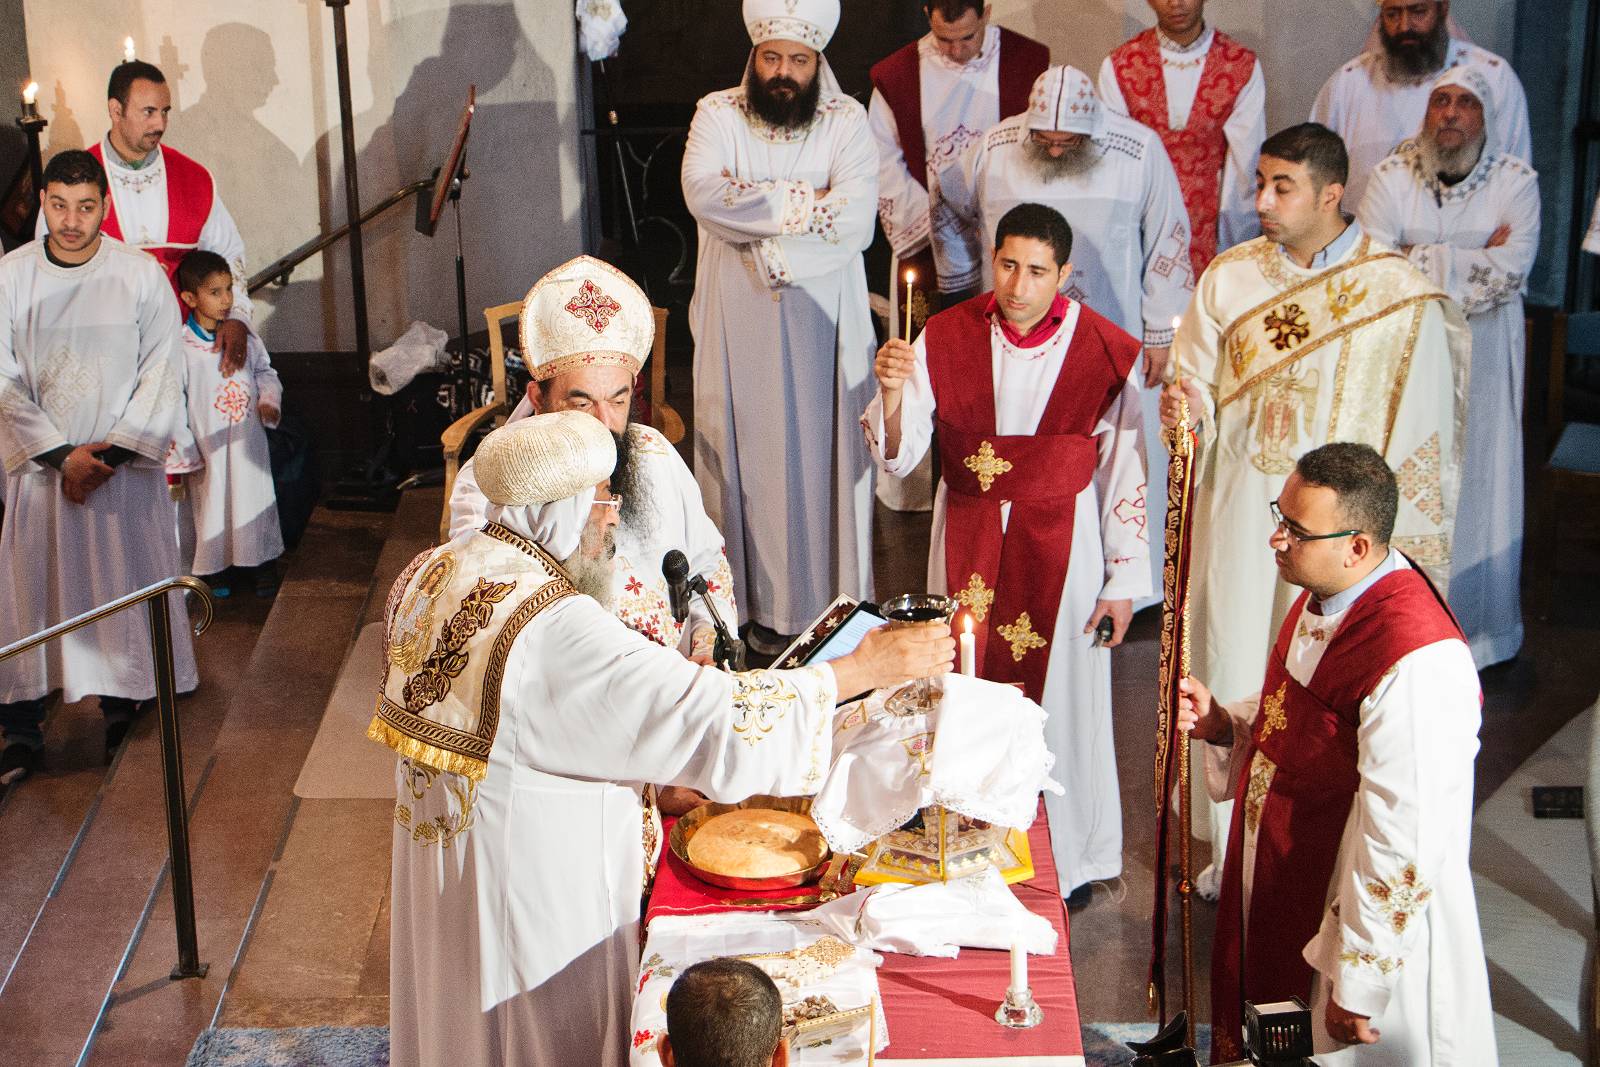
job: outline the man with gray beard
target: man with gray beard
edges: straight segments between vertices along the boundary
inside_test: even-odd
[[[1523,636],[1519,597],[1523,526],[1523,463],[1520,426],[1524,378],[1523,292],[1539,246],[1541,206],[1536,174],[1523,160],[1507,155],[1495,138],[1497,101],[1488,79],[1474,66],[1453,67],[1434,81],[1420,134],[1378,165],[1359,208],[1359,222],[1374,239],[1397,247],[1465,312],[1472,336],[1469,415],[1448,597],[1480,669],[1516,656]]]
[[[1323,84],[1310,117],[1341,135],[1349,157],[1349,177],[1343,203],[1348,212],[1359,207],[1371,171],[1403,142],[1415,136],[1427,110],[1432,82],[1442,71],[1467,65],[1480,71],[1498,102],[1494,138],[1504,154],[1531,161],[1531,138],[1524,88],[1506,60],[1465,40],[1449,18],[1449,0],[1381,0],[1375,39],[1364,52],[1346,64]]]

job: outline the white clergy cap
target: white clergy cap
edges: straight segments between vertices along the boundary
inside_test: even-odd
[[[1076,133],[1094,136],[1104,129],[1104,119],[1100,102],[1088,76],[1076,68],[1068,65],[1050,67],[1036,79],[1031,92],[1024,126],[1031,131]]]
[[[837,27],[840,16],[840,0],[744,0],[742,10],[744,20],[753,44],[778,39],[800,43],[820,52],[827,46]]]
[[[587,255],[580,255],[544,275],[527,293],[519,319],[523,355],[533,380],[543,381],[564,372],[599,365],[618,365],[636,375],[650,354],[654,336],[654,316],[648,299],[636,283],[619,269]]]
[[[539,505],[574,497],[610,477],[616,462],[616,446],[611,432],[593,415],[575,411],[558,411],[516,420],[488,434],[474,455],[474,467],[480,489],[492,504],[515,506]]]

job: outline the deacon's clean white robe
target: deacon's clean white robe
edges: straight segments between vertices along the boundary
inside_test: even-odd
[[[1497,1064],[1492,1009],[1469,858],[1481,695],[1471,653],[1461,641],[1450,638],[1403,656],[1361,705],[1357,762],[1361,780],[1340,843],[1321,928],[1302,953],[1317,974],[1313,992],[1312,1022],[1317,1062],[1335,1067],[1471,1067]],[[1236,727],[1234,746],[1203,745],[1206,781],[1217,801],[1231,798],[1260,699],[1260,691],[1226,708]],[[1287,662],[1288,671],[1301,685],[1309,682],[1348,609],[1324,615],[1313,614],[1308,603],[1295,627]],[[1350,1012],[1367,1016],[1382,1036],[1378,1044],[1347,1046],[1334,1041],[1326,1032],[1325,1013],[1329,998]],[[1242,842],[1244,909],[1248,915],[1258,837],[1247,821]]]
[[[897,257],[906,258],[931,244],[941,291],[953,293],[977,287],[987,255],[975,223],[946,208],[937,196],[937,184],[931,190],[913,177],[906,163],[895,116],[880,92],[874,90],[868,106],[869,125],[878,148],[878,211],[885,235]],[[924,137],[926,174],[935,175],[956,160],[1002,118],[999,99],[1000,29],[990,24],[980,53],[967,63],[958,63],[943,55],[930,32],[917,41],[922,128]]]
[[[1065,794],[1044,794],[1062,895],[1089,881],[1116,877],[1122,869],[1121,806],[1113,741],[1110,649],[1095,646],[1093,633],[1083,633],[1098,599],[1136,599],[1150,593],[1149,547],[1146,528],[1143,418],[1137,367],[1095,429],[1098,462],[1095,477],[1075,500],[1071,556],[1052,638],[1041,704],[1046,711],[1045,738],[1056,760],[1053,776],[1065,786]],[[1059,375],[1074,373],[1064,362],[1079,318],[1075,301],[1055,335],[1040,348],[1017,349],[993,325],[991,333],[997,435],[1035,434]],[[875,396],[865,418],[868,440],[884,472],[897,475],[916,466],[932,444],[935,408],[923,334],[913,343],[917,364],[901,395],[901,444],[895,456],[885,456],[882,396]],[[947,489],[941,480],[935,496],[927,582],[930,592],[947,593],[945,528]],[[1009,504],[1002,507],[1002,523],[1009,517]]]
[[[685,554],[691,575],[704,576],[717,612],[731,633],[737,633],[739,621],[733,582],[721,535],[708,516],[694,477],[677,452],[656,429],[638,424],[631,425],[637,475],[635,491],[645,498],[642,503],[625,504],[622,520],[613,530],[616,551],[612,593],[614,611],[624,623],[661,644],[688,654],[713,649],[714,633],[710,610],[701,596],[690,594],[688,614],[681,625],[672,617],[669,588],[660,568],[665,554],[675,549]],[[450,495],[450,538],[484,525],[488,503],[477,482],[473,460],[469,459],[459,470]],[[531,405],[525,397],[507,421],[512,422],[532,415]]]
[[[153,258],[104,235],[91,260],[71,269],[48,262],[43,241],[31,242],[0,260],[0,458],[6,474],[6,515],[0,538],[0,645],[7,644],[180,572],[173,505],[166,489],[163,462],[183,420],[176,302],[164,272]],[[156,695],[148,626],[144,611],[132,609],[0,664],[0,703],[34,699],[61,688],[68,703],[92,694],[143,700]],[[33,458],[55,449],[104,441],[135,452],[81,506],[66,499],[60,473]],[[198,685],[192,640],[181,593],[169,596],[177,690],[185,693]]]
[[[1536,174],[1523,160],[1486,151],[1466,179],[1445,187],[1433,176],[1425,176],[1415,146],[1409,145],[1380,164],[1368,187],[1358,217],[1374,238],[1396,247],[1409,247],[1408,258],[1465,311],[1472,336],[1472,364],[1467,435],[1450,576],[1450,602],[1480,668],[1513,658],[1523,638],[1519,591],[1523,535],[1523,474],[1522,423],[1526,347],[1523,296],[1540,243],[1540,199]],[[1484,244],[1502,223],[1511,229],[1504,244],[1490,249]]]
[[[872,362],[877,348],[861,254],[873,238],[878,158],[862,106],[827,85],[833,79],[824,66],[816,76],[826,79],[814,121],[803,129],[773,129],[747,109],[743,87],[712,93],[697,104],[681,169],[685,201],[700,226],[696,286],[689,312],[694,341],[694,466],[707,508],[725,538],[734,579],[750,619],[782,634],[799,633],[842,592],[865,600],[873,594],[870,542],[874,470],[856,424],[872,393]]]
[[[1219,181],[1218,252],[1259,235],[1259,219],[1255,209],[1255,173],[1261,144],[1265,138],[1265,83],[1258,59],[1222,128],[1227,147]],[[1169,126],[1176,131],[1186,128],[1200,84],[1206,58],[1215,39],[1215,30],[1209,26],[1189,48],[1175,49],[1166,37],[1158,32]],[[1105,58],[1098,73],[1097,90],[1105,107],[1122,116],[1130,114],[1110,57]]]
[[[652,813],[641,805],[640,788],[651,781],[693,787],[724,803],[757,794],[800,795],[815,792],[828,769],[836,684],[828,667],[732,675],[699,666],[623,627],[588,596],[569,596],[530,620],[512,644],[501,686],[500,716],[485,778],[475,785],[459,775],[420,770],[408,759],[397,760],[392,870],[391,1062],[397,1066],[470,1064],[623,1065],[628,1060],[630,1011],[639,962],[638,926],[646,863],[645,838],[656,831]]]
[[[248,336],[246,365],[226,378],[221,374],[213,337],[199,333],[191,321],[183,326],[181,347],[186,373],[187,416],[193,447],[182,440],[167,463],[169,472],[183,473],[192,513],[194,549],[189,571],[199,575],[215,575],[233,566],[252,567],[277,559],[284,550],[265,426],[257,408],[262,402],[282,410],[282,384],[261,341],[253,334]]]
[[[1360,206],[1371,172],[1403,142],[1415,136],[1422,125],[1436,72],[1413,84],[1392,83],[1385,73],[1382,49],[1362,53],[1331,76],[1319,92],[1310,117],[1342,136],[1349,158],[1349,174],[1343,202],[1345,209],[1353,212]],[[1497,129],[1490,135],[1489,142],[1503,147],[1506,154],[1532,160],[1531,132],[1524,89],[1509,63],[1500,57],[1466,41],[1450,39],[1444,67],[1471,64],[1484,74],[1496,99]]]
[[[1014,206],[1029,202],[1042,203],[1062,213],[1072,229],[1071,272],[1064,293],[1100,313],[1151,348],[1171,346],[1175,321],[1189,304],[1194,284],[1189,256],[1189,221],[1176,175],[1159,137],[1150,129],[1120,114],[1104,112],[1104,128],[1094,141],[1101,158],[1088,172],[1043,180],[1026,155],[1026,116],[1012,116],[996,126],[957,163],[939,174],[940,193],[959,214],[980,219],[980,230],[989,248],[1001,217]],[[1167,454],[1160,437],[1159,388],[1140,389],[1149,479],[1149,519],[1156,529],[1164,528]],[[1135,606],[1141,608],[1160,602],[1162,553],[1154,553],[1149,561],[1150,585]],[[984,287],[993,287],[993,264],[984,260]]]

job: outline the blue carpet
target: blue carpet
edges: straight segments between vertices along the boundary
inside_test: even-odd
[[[1125,1042],[1147,1040],[1159,1029],[1154,1022],[1146,1023],[1083,1023],[1081,1029],[1086,1067],[1124,1067],[1132,1061],[1133,1054]],[[1210,1054],[1210,1026],[1199,1023],[1196,1027],[1196,1041],[1199,1061],[1202,1065],[1208,1062]]]
[[[186,1067],[387,1067],[389,1060],[388,1027],[310,1027],[283,1029],[215,1029],[202,1032],[186,1061]]]

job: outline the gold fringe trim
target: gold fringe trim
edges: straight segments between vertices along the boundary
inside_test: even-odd
[[[367,738],[386,745],[402,756],[416,760],[443,771],[461,775],[473,781],[480,781],[486,776],[487,762],[439,748],[410,736],[383,719],[381,715],[375,715],[366,732]]]

